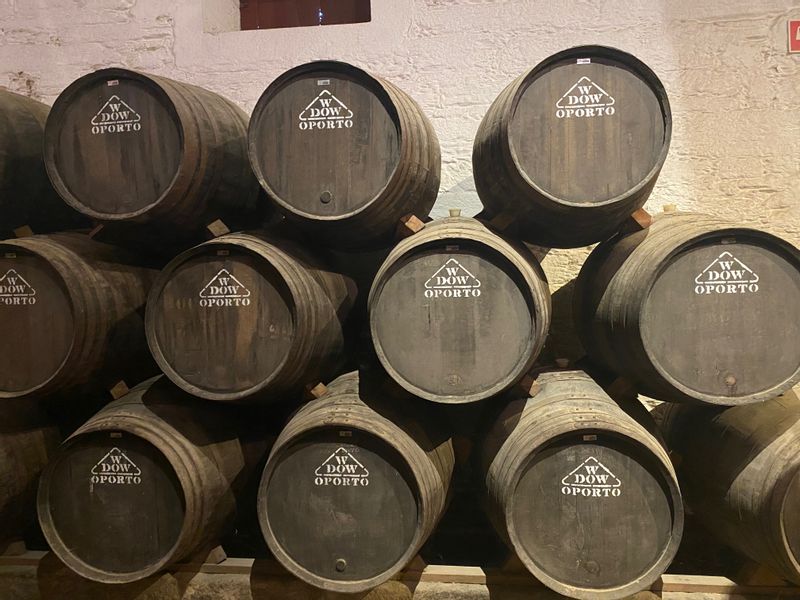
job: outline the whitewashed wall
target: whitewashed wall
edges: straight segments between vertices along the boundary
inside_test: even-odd
[[[656,212],[665,202],[762,226],[800,245],[800,55],[787,55],[787,18],[800,18],[798,0],[372,0],[373,21],[365,24],[241,32],[231,31],[236,0],[0,0],[0,85],[50,103],[67,84],[88,71],[107,66],[124,66],[199,84],[231,98],[249,112],[268,82],[295,64],[324,57],[348,61],[391,79],[414,97],[433,120],[443,151],[443,193],[435,213],[457,205],[471,215],[479,210],[471,189],[471,144],[478,125],[490,102],[513,77],[552,53],[572,45],[595,43],[615,46],[635,54],[651,66],[665,84],[671,100],[674,122],[672,147],[659,182],[646,208]],[[545,264],[555,288],[572,276],[586,251],[556,251]]]

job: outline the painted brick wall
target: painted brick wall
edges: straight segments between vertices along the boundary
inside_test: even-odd
[[[485,0],[373,0],[373,21],[367,24],[242,32],[227,31],[235,19],[235,0],[0,0],[0,85],[50,103],[67,84],[84,73],[104,66],[124,66],[199,84],[231,98],[249,112],[268,82],[291,66],[311,59],[334,58],[352,62],[389,78],[413,96],[433,120],[443,151],[443,193],[435,211],[443,215],[449,207],[462,207],[468,215],[480,210],[471,185],[471,145],[477,127],[490,102],[512,78],[548,55],[569,46],[587,43],[610,44],[635,54],[651,66],[665,84],[671,100],[674,120],[672,148],[647,209],[657,212],[665,202],[761,226],[800,244],[800,55],[787,55],[787,17],[800,18],[800,7],[795,0]],[[586,250],[553,252],[545,262],[554,289],[574,275]]]

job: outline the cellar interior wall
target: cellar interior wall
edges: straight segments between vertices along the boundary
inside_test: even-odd
[[[574,0],[562,3],[542,0],[372,0],[372,22],[361,24],[237,32],[234,0],[0,0],[0,85],[51,104],[62,89],[79,76],[105,66],[124,66],[197,84],[229,97],[250,112],[266,85],[287,68],[312,59],[332,58],[351,62],[392,80],[416,99],[433,122],[443,149],[442,193],[433,213],[439,217],[455,206],[471,216],[480,210],[471,177],[471,150],[475,131],[492,100],[514,77],[556,51],[578,44],[606,44],[631,52],[652,67],[667,88],[674,118],[671,151],[646,209],[657,213],[665,203],[762,227],[800,245],[800,55],[787,54],[787,19],[800,17],[800,5],[791,0]],[[588,249],[553,251],[544,262],[553,290],[560,287],[575,275]]]

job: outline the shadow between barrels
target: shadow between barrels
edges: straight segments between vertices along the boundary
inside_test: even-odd
[[[333,592],[320,589],[298,579],[288,572],[276,561],[272,559],[254,561],[250,576],[250,587],[252,600],[405,600],[411,600],[416,597],[415,592],[418,582],[418,578],[388,581],[371,590],[354,594]]]
[[[155,575],[139,581],[127,584],[114,585],[104,584],[88,580],[71,571],[51,551],[41,559],[37,571],[40,600],[180,600],[183,596],[191,576],[178,578],[172,574],[167,572]]]

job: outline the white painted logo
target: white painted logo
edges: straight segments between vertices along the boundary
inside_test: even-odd
[[[304,130],[353,128],[353,112],[340,100],[328,90],[324,90],[299,114],[299,129]]]
[[[594,457],[589,457],[575,469],[562,479],[562,494],[570,496],[595,497],[619,497],[621,493],[621,481],[605,466]]]
[[[36,303],[35,290],[26,280],[13,269],[9,269],[0,279],[0,304],[5,305],[32,305]]]
[[[96,115],[91,119],[92,129],[92,134],[122,133],[141,130],[141,116],[129,105],[116,95],[112,95],[106,102]]]
[[[200,307],[207,307],[249,306],[251,302],[250,297],[251,293],[247,288],[226,269],[222,268],[200,292]]]
[[[736,294],[755,293],[759,291],[759,276],[743,263],[726,250],[695,278],[695,293],[700,295],[717,294]]]
[[[425,289],[424,294],[426,298],[456,298],[479,297],[481,293],[481,283],[477,278],[455,259],[451,258],[428,279],[424,285]]]
[[[595,117],[610,116],[615,114],[615,100],[597,84],[584,75],[556,103],[556,118],[589,117]]]
[[[114,446],[91,470],[91,476],[90,480],[92,484],[137,485],[141,483],[141,470],[129,459],[125,453]]]
[[[341,446],[323,462],[315,471],[315,486],[339,486],[346,487],[365,486],[369,485],[369,471],[349,452]]]

